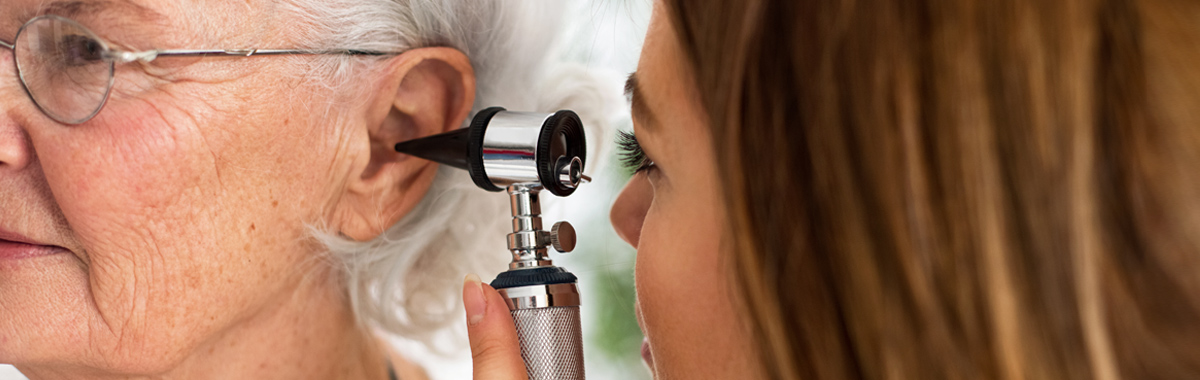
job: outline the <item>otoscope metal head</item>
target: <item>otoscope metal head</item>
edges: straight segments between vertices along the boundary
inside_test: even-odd
[[[401,143],[395,146],[396,151],[467,170],[478,187],[490,191],[501,191],[512,184],[536,183],[557,196],[569,196],[586,178],[583,173],[586,158],[586,140],[582,123],[574,112],[566,110],[550,114],[519,112],[510,112],[499,106],[479,111],[468,128]]]

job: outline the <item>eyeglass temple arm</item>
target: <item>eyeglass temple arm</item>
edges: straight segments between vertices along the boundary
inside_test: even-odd
[[[3,40],[0,40],[0,47],[4,47],[10,49],[14,49],[14,45],[7,42]]]
[[[150,62],[159,57],[206,56],[217,56],[248,57],[258,55],[366,55],[375,56],[394,55],[400,53],[347,49],[325,50],[270,49],[228,49],[226,50],[154,50],[139,52],[111,51],[111,57],[118,62],[130,62],[137,61]]]

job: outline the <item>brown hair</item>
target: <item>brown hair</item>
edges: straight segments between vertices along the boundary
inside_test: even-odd
[[[711,124],[728,203],[736,273],[768,377],[781,379],[1200,378],[1200,17],[1200,2],[1181,0],[972,1],[968,0],[668,0],[666,5],[692,63]]]

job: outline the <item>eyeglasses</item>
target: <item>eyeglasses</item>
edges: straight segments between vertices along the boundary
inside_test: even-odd
[[[161,57],[205,57],[209,56],[246,57],[265,55],[358,55],[377,56],[394,55],[400,53],[362,50],[231,49],[221,50],[153,50],[133,52],[119,50],[77,22],[60,16],[46,15],[33,18],[20,28],[12,44],[0,39],[0,46],[13,50],[17,73],[29,97],[45,115],[63,124],[76,125],[86,122],[98,114],[106,103],[113,86],[116,65],[134,62],[149,63]]]

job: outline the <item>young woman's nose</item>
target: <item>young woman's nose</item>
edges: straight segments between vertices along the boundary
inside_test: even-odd
[[[653,188],[645,173],[639,173],[633,177],[623,190],[614,204],[610,213],[610,220],[619,236],[635,248],[638,246],[643,224],[654,197]]]

